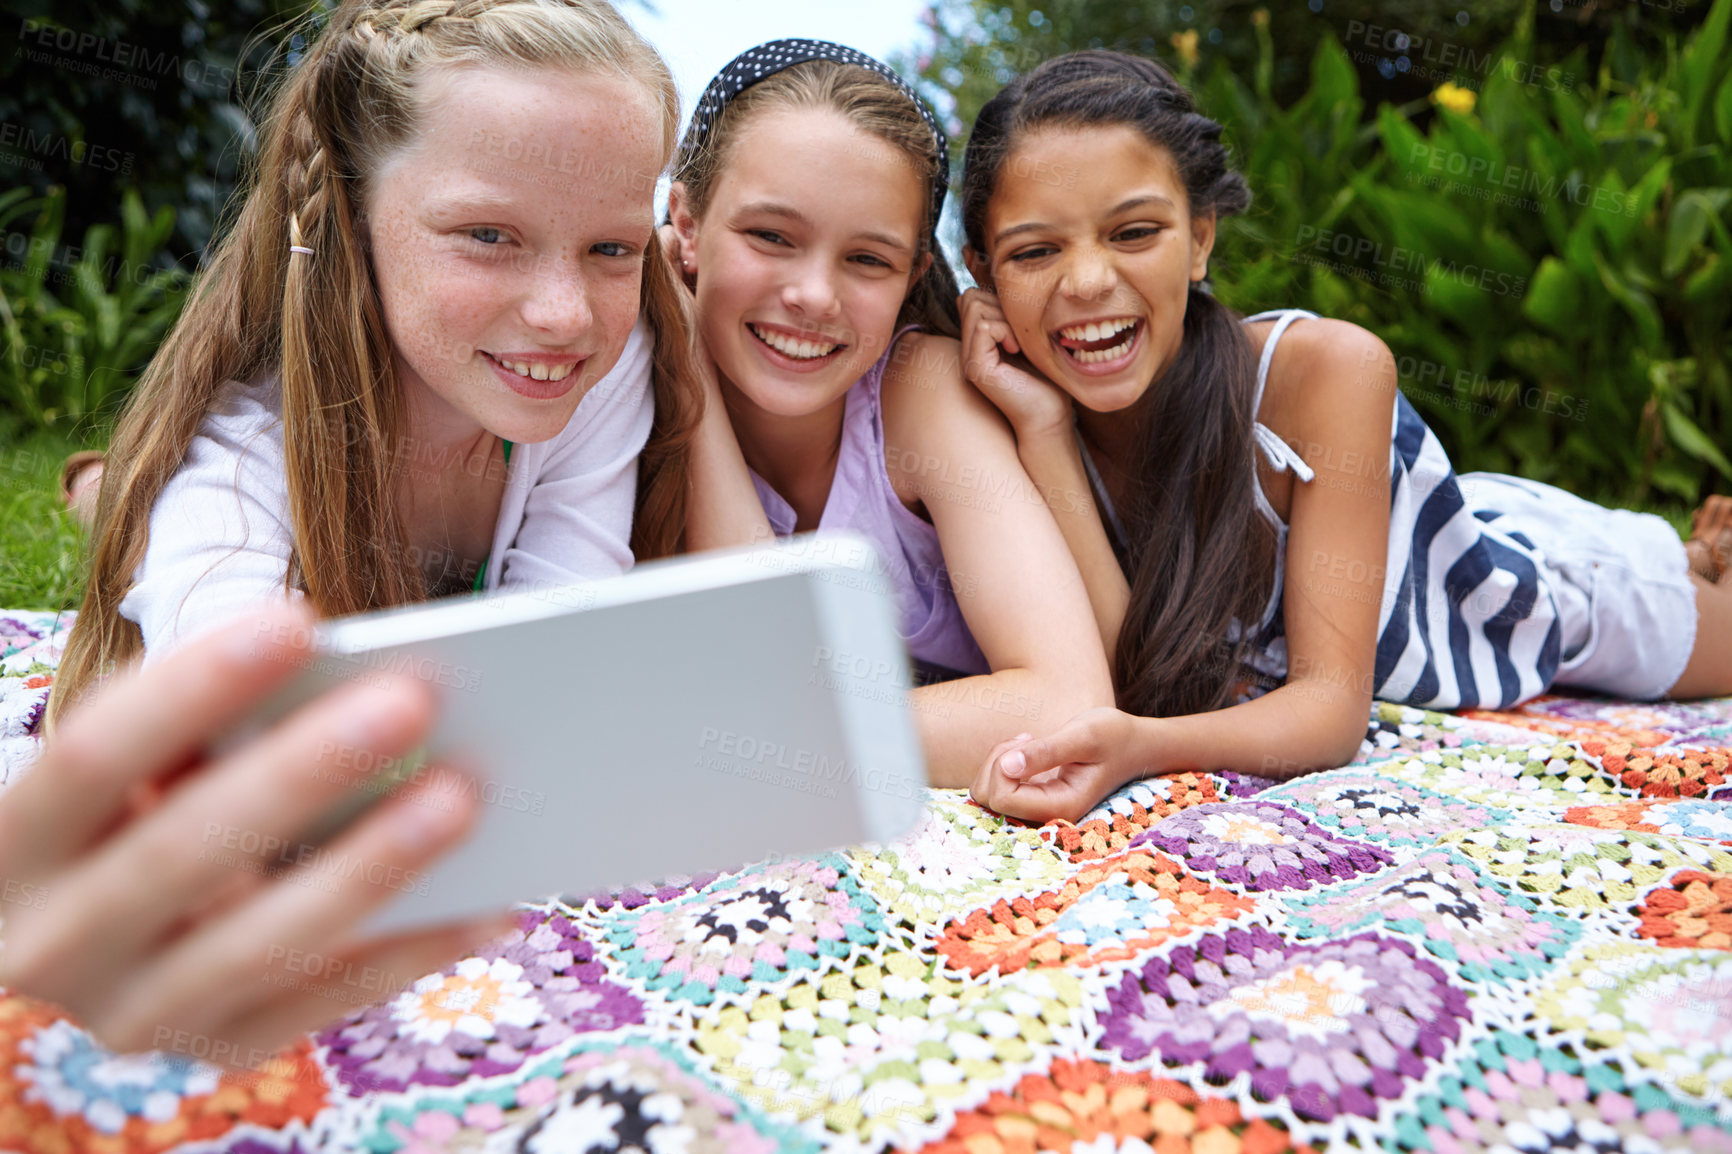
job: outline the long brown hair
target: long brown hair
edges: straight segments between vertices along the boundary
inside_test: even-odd
[[[323,615],[345,614],[423,599],[426,581],[410,561],[391,467],[402,443],[403,407],[361,216],[371,173],[416,135],[429,71],[464,64],[557,67],[628,79],[644,88],[661,114],[663,160],[672,156],[679,124],[677,88],[661,57],[603,0],[345,0],[271,97],[251,186],[233,226],[215,248],[176,325],[139,382],[113,437],[100,494],[87,590],[49,701],[49,723],[96,680],[141,651],[140,631],[117,611],[147,550],[149,513],[225,383],[279,373],[292,553],[284,588],[301,588]],[[638,505],[650,522],[634,529],[633,544],[652,556],[674,551],[684,518],[685,453],[702,406],[692,366],[693,338],[676,284],[657,245],[649,245],[639,299],[654,330],[655,431],[643,457]],[[291,245],[316,250],[318,260],[290,253]]]
[[[839,113],[863,130],[885,140],[905,154],[912,175],[927,189],[940,176],[939,165],[947,165],[948,158],[934,155],[933,133],[910,98],[889,79],[859,65],[812,59],[781,70],[752,85],[726,104],[703,145],[680,157],[672,178],[684,184],[694,218],[702,218],[726,162],[731,142],[756,111],[771,108],[828,109]],[[922,256],[930,254],[933,259],[905,297],[895,327],[916,324],[930,332],[955,338],[960,334],[955,276],[943,252],[931,243],[936,222],[929,202],[918,230]]]
[[[1268,529],[1255,509],[1256,462],[1253,436],[1256,359],[1237,317],[1197,283],[1187,296],[1180,350],[1174,362],[1124,414],[1136,424],[1136,462],[1131,498],[1124,513],[1131,595],[1115,653],[1115,681],[1120,708],[1144,716],[1175,716],[1229,705],[1273,579]],[[1097,50],[1058,56],[1010,83],[980,111],[967,146],[961,192],[963,222],[971,247],[985,253],[985,217],[1001,168],[1021,137],[1038,126],[1129,125],[1170,154],[1183,183],[1192,215],[1230,216],[1248,209],[1251,195],[1242,176],[1231,168],[1220,125],[1199,113],[1189,93],[1159,64],[1136,56]]]

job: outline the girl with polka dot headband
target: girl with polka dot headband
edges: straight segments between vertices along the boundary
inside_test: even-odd
[[[686,546],[696,549],[806,532],[849,531],[872,542],[900,609],[902,631],[921,676],[911,698],[935,785],[969,786],[992,746],[1019,733],[1043,732],[1112,697],[1107,667],[1081,579],[1042,495],[1020,465],[1010,425],[964,380],[959,359],[956,286],[934,234],[948,182],[948,143],[941,124],[907,84],[884,64],[843,45],[783,39],[736,57],[708,86],[677,154],[665,233],[695,298],[698,334],[716,373],[705,421],[692,447],[693,486]],[[843,661],[814,671],[845,692],[900,692],[900,679],[865,685]]]

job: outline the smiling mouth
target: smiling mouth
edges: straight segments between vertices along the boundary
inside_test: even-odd
[[[794,360],[817,360],[828,356],[847,346],[839,343],[792,337],[777,332],[761,329],[749,323],[747,327],[758,340],[779,353]]]
[[[485,354],[497,364],[521,377],[537,381],[559,382],[566,378],[575,368],[579,362],[575,360],[571,362],[551,364],[543,363],[533,363],[506,360],[489,353]]]
[[[1069,356],[1080,364],[1092,364],[1109,362],[1127,353],[1139,334],[1144,322],[1140,318],[1124,317],[1105,321],[1069,326],[1059,329],[1054,340]]]

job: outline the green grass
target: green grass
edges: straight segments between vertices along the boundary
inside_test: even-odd
[[[57,483],[61,464],[70,452],[94,446],[66,433],[40,431],[0,440],[0,609],[76,609],[85,588],[85,537],[60,502]]]

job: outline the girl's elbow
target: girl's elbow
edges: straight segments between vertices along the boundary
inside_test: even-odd
[[[1313,756],[1292,758],[1271,754],[1263,756],[1260,768],[1246,770],[1260,776],[1284,780],[1340,768],[1350,763],[1359,754],[1361,739],[1357,734],[1352,737],[1350,746],[1345,740],[1319,749]]]
[[[1305,767],[1294,772],[1307,772],[1337,768],[1351,762],[1358,754],[1365,736],[1372,702],[1371,694],[1325,683],[1301,681],[1288,684],[1299,691],[1291,696],[1309,702],[1300,712],[1310,721],[1311,748],[1314,754],[1304,759]]]
[[[1339,768],[1349,764],[1359,755],[1364,739],[1364,727],[1358,727],[1351,731],[1328,752],[1326,765],[1319,765],[1319,769]]]
[[[1326,764],[1318,765],[1319,769],[1337,768],[1348,764],[1359,754],[1366,735],[1371,702],[1369,697],[1361,702],[1356,695],[1350,708],[1344,708],[1338,719],[1332,724],[1328,739],[1324,744],[1324,755],[1322,759]]]

